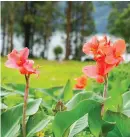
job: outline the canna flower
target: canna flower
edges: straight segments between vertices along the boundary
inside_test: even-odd
[[[98,50],[99,43],[95,35],[94,38],[93,36],[91,42],[85,43],[83,46],[83,52],[86,54],[96,54],[97,52],[97,48]]]
[[[78,89],[84,89],[85,88],[87,84],[87,80],[86,76],[83,76],[79,77],[75,79],[77,82],[75,85],[75,88]]]
[[[125,41],[121,39],[116,41],[113,45],[110,41],[109,39],[108,41],[106,36],[105,36],[101,39],[99,41],[95,35],[90,42],[84,44],[83,47],[83,52],[86,54],[92,54],[94,55],[94,59],[95,61],[102,60],[106,60],[104,61],[108,64],[114,64],[118,65],[122,60],[123,62],[122,54],[125,52],[126,48]]]
[[[86,76],[90,77],[90,78],[93,78],[96,79],[96,80],[98,83],[103,83],[104,82],[104,76],[99,73],[99,69],[97,65],[90,65],[83,68],[83,71]],[[102,72],[102,74],[105,72]],[[103,71],[105,71],[103,70]],[[102,80],[101,80],[102,79]]]
[[[33,68],[34,61],[32,60],[28,60],[29,50],[28,48],[25,48],[19,52],[18,51],[14,49],[9,55],[8,53],[8,60],[6,61],[5,66],[9,68],[14,68],[19,70],[21,74],[38,74],[38,70],[37,72],[36,68]]]
[[[122,53],[123,54],[125,52],[126,48],[125,41],[123,40],[120,40],[116,41],[113,45],[112,52],[111,52],[106,56],[105,61],[106,63],[110,64],[114,64],[118,65],[121,61],[123,61]]]
[[[123,60],[122,54],[124,53],[126,48],[125,41],[121,39],[116,41],[113,45],[110,41],[111,40],[108,40],[106,36],[99,40],[98,40],[95,35],[92,39],[92,41],[84,44],[83,47],[83,52],[87,54],[93,54],[94,58],[95,62],[96,60],[96,65],[87,66],[83,68],[83,72],[89,77],[91,78],[95,78],[97,82],[102,83],[104,82],[104,77],[116,66]]]

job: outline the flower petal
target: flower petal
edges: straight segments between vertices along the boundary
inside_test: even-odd
[[[25,59],[25,61],[28,57],[29,53],[29,49],[27,47],[25,48],[19,52],[21,58]]]
[[[115,53],[117,57],[121,55],[125,52],[126,48],[125,41],[121,39],[119,40],[117,40],[113,45],[113,46],[115,49]]]
[[[19,68],[17,64],[11,60],[7,60],[5,64],[6,67],[11,68],[17,68],[15,69]]]
[[[83,46],[83,47],[82,51],[86,54],[88,54],[93,53],[91,51],[92,43],[88,42],[89,43],[85,43]]]
[[[97,47],[99,43],[97,38],[98,37],[94,36],[92,38],[92,44],[96,46],[94,47]]]
[[[26,61],[23,65],[24,68],[29,72],[34,72],[35,71],[33,67],[34,61],[32,60],[26,60]]]
[[[106,64],[106,67],[104,75],[105,73],[105,75],[111,71],[116,65],[117,64]]]
[[[97,70],[97,66],[95,65],[89,65],[91,66],[87,66],[83,68],[83,69],[84,75],[85,73],[88,77],[92,78],[96,78],[98,75]]]
[[[107,56],[106,55],[105,62],[108,64],[116,64],[118,61],[118,59],[113,56],[115,55],[112,54]]]
[[[11,50],[13,51],[9,54],[8,55],[8,60],[10,60],[14,62],[17,62],[19,59],[19,55],[17,51],[18,50],[13,49],[15,50]]]

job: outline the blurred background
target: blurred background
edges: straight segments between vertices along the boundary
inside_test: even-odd
[[[26,1],[22,2],[18,1],[12,2],[14,1],[10,1],[4,2],[4,0],[1,4],[1,46],[0,51],[2,56],[6,55],[14,49],[12,48],[21,49],[24,47],[28,47],[30,50],[30,57],[38,58],[42,58],[50,60],[58,59],[62,60],[63,59],[68,59],[81,60],[84,55],[81,50],[84,42],[91,38],[92,35],[97,35],[99,36],[103,34],[110,36],[112,40],[114,40],[119,37],[124,38],[128,44],[127,47],[127,51],[130,52],[130,45],[129,47],[130,39],[130,2],[126,1],[113,1],[109,2],[87,1],[65,1],[67,2],[61,1],[57,2],[51,1]]]
[[[19,76],[18,72],[5,68],[4,63],[7,58],[4,57],[14,49],[20,50],[25,47],[28,47],[30,50],[30,58],[34,58],[36,60],[36,64],[39,64],[44,67],[40,69],[41,74],[41,79],[46,82],[37,83],[33,80],[33,86],[52,86],[60,84],[64,85],[68,77],[72,79],[82,74],[82,67],[89,63],[83,61],[89,61],[93,57],[85,55],[82,51],[82,47],[84,42],[89,41],[93,35],[97,35],[99,37],[105,34],[113,41],[117,39],[122,38],[127,42],[127,50],[124,56],[126,62],[130,61],[130,1],[110,1],[105,2],[93,1],[56,1],[58,2],[50,1],[1,1],[1,34],[0,44],[1,42],[0,50],[2,58],[2,81],[6,81],[10,82],[16,78],[18,83],[23,83],[23,79]],[[47,61],[49,60],[57,60],[55,61]],[[72,60],[70,61],[66,61],[64,60]],[[8,76],[10,73],[10,77]]]

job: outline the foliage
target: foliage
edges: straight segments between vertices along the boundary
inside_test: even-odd
[[[34,57],[36,56],[34,52],[33,51],[33,46],[37,44],[36,48],[40,49],[40,56],[43,58],[47,58],[48,46],[52,36],[55,32],[59,32],[59,31],[64,33],[68,36],[68,40],[70,49],[68,56],[73,54],[71,43],[76,43],[73,49],[77,52],[75,47],[81,47],[81,39],[83,39],[85,35],[89,35],[95,32],[95,28],[94,21],[92,15],[93,7],[93,3],[89,1],[90,2],[71,2],[72,4],[71,9],[68,11],[71,11],[70,16],[67,16],[67,2],[59,2],[45,1],[39,2],[41,1],[15,2],[10,2],[12,1],[4,2],[3,0],[1,9],[2,17],[2,43],[3,41],[1,55],[5,55],[10,51],[12,50],[14,45],[13,36],[14,35],[18,37],[20,36],[23,40],[23,47],[28,47],[30,50],[30,57]],[[70,30],[67,32],[68,21],[66,20],[69,20],[69,26]],[[81,56],[81,52],[78,51],[78,60]],[[69,39],[73,36],[74,40]],[[66,48],[67,53],[68,52],[68,48]],[[7,40],[6,42],[6,38],[7,36]],[[83,6],[84,8],[81,7]]]
[[[116,136],[120,137],[129,136],[129,129],[123,127],[129,127],[130,122],[129,121],[130,112],[129,101],[130,86],[128,76],[130,75],[129,68],[129,64],[124,64],[114,70],[116,71],[111,72],[109,78],[110,79],[109,86],[109,96],[105,101],[100,95],[100,90],[102,90],[102,86],[100,86],[95,83],[93,86],[94,92],[90,92],[86,90],[82,91],[80,90],[76,91],[71,89],[72,84],[68,81],[65,87],[56,87],[47,89],[41,88],[30,88],[29,99],[29,103],[33,102],[29,108],[27,112],[28,116],[27,121],[27,136],[33,136],[37,133],[43,131],[45,136],[58,137],[65,135],[69,137],[73,137],[74,136],[78,137],[103,136],[107,137]],[[21,118],[22,104],[17,104],[23,102],[22,98],[24,90],[24,85],[16,84],[4,84],[2,88],[2,103],[8,107],[2,108],[2,133],[3,137],[5,136],[5,133],[10,135],[10,137],[19,136],[21,133],[19,124],[21,123]],[[101,113],[101,108],[102,102],[104,102],[106,111],[105,115],[102,118]],[[4,127],[5,120],[10,123],[14,122],[12,129],[12,124],[8,125],[8,127]],[[123,87],[119,89],[118,86],[120,84],[114,84],[121,79],[122,85]],[[73,92],[74,96],[68,100],[68,93]],[[9,102],[6,100],[11,100],[14,98],[11,107]],[[62,103],[57,106],[59,99]],[[59,109],[59,108],[64,106],[64,109]],[[39,99],[36,98],[43,98],[43,100]],[[120,99],[117,99],[119,95]],[[9,115],[11,115],[11,120],[9,116]],[[21,98],[16,98],[19,96]],[[99,87],[101,88],[99,91]],[[112,99],[109,98],[112,97]]]
[[[58,46],[53,49],[55,50],[53,50],[56,57],[56,59],[57,59],[61,58],[58,56],[63,53],[63,50],[61,46]]]
[[[130,2],[114,2],[112,5],[112,9],[109,16],[108,23],[108,29],[110,33],[115,35],[123,37],[128,43],[128,52],[130,52],[130,47],[129,42],[130,44],[130,37],[129,39],[130,33],[129,31],[130,27],[130,16],[129,18],[130,12]]]
[[[126,79],[121,81],[118,76],[115,77],[116,81],[108,91],[108,72],[120,63],[123,58],[121,55],[125,50],[125,44],[124,40],[120,40],[111,46],[109,40],[108,42],[105,35],[102,40],[98,41],[94,36],[91,43],[84,44],[83,51],[87,54],[93,52],[96,65],[92,65],[86,66],[83,70],[87,76],[91,78],[95,78],[97,82],[104,85],[103,95],[98,94],[93,91],[87,91],[84,87],[88,84],[86,76],[82,76],[77,79],[76,86],[78,83],[77,90],[76,87],[72,88],[71,82],[69,79],[64,87],[53,87],[48,89],[42,88],[30,88],[30,77],[34,74],[39,74],[38,67],[33,68],[34,61],[28,59],[29,49],[25,48],[19,52],[17,50],[13,50],[9,55],[8,53],[8,59],[5,64],[6,67],[16,69],[19,71],[19,74],[25,77],[25,85],[19,84],[8,83],[2,84],[1,90],[2,90],[1,98],[2,100],[1,104],[2,132],[2,137],[21,137],[44,136],[61,137],[76,136],[80,132],[85,131],[83,130],[89,131],[84,135],[91,135],[97,137],[109,137],[113,136],[124,137],[129,137],[130,135],[129,129],[130,123],[130,103],[129,99],[130,95],[130,86],[129,79],[130,75],[128,70]],[[118,91],[117,85],[122,84],[122,85]],[[11,106],[9,100],[11,100],[11,96],[13,99]],[[50,129],[44,129],[50,126]],[[43,130],[47,131],[45,134]]]

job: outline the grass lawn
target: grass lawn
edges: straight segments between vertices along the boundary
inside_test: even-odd
[[[64,86],[68,79],[70,79],[73,85],[75,83],[74,78],[78,77],[83,74],[82,72],[82,68],[87,65],[93,62],[87,62],[69,61],[58,62],[56,61],[49,61],[40,59],[36,59],[38,60],[35,60],[35,65],[39,64],[42,67],[38,70],[40,70],[40,75],[38,79],[36,76],[37,75],[31,75],[30,86],[33,87],[42,87],[47,88],[55,86]],[[1,77],[2,83],[17,83],[24,84],[25,80],[24,81],[24,76],[19,73],[16,69],[11,69],[4,66],[5,61],[6,63],[7,58],[2,58],[1,61],[1,69],[2,75]]]

